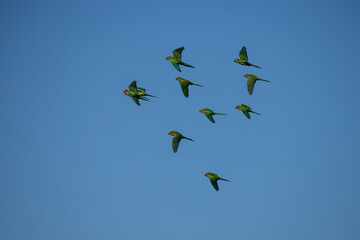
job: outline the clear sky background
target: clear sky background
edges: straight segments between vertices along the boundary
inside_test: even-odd
[[[360,240],[360,150],[359,107],[360,5],[358,1],[71,1],[15,1],[0,1],[0,240],[150,239],[165,240],[199,239],[290,240]],[[133,80],[159,98],[137,105],[122,92]],[[197,68],[184,68],[180,74],[165,58],[181,45],[185,47],[183,60]],[[172,153],[170,130],[176,130],[196,141],[182,141],[178,153]],[[233,63],[242,47],[246,45],[250,62],[263,67],[258,69]],[[202,84],[204,88],[190,86],[190,98],[184,98],[175,76]],[[245,73],[253,74],[271,81],[257,83],[252,97],[247,93]],[[208,170],[232,181],[219,183],[220,191],[216,192],[204,174]],[[249,120],[234,107],[242,102],[262,114]],[[228,115],[215,117],[215,125],[197,110],[205,107]]]

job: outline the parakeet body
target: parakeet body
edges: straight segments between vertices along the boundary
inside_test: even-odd
[[[168,133],[169,135],[173,135],[172,142],[172,146],[174,154],[175,153],[177,152],[181,139],[186,139],[192,141],[193,141],[193,140],[184,136],[180,133],[176,131],[169,131]]]
[[[218,113],[217,113],[210,109],[206,108],[202,109],[200,109],[199,112],[204,113],[207,118],[213,123],[215,123],[215,120],[213,119],[213,115],[226,115],[228,114]]]
[[[139,106],[140,106],[139,98],[141,100],[147,101],[150,101],[150,99],[145,96],[156,97],[152,95],[146,93],[146,89],[139,87],[137,87],[136,81],[133,81],[129,86],[129,90],[123,90],[124,94],[132,98],[133,101]]]
[[[176,77],[176,80],[179,81],[182,91],[185,97],[188,97],[189,95],[189,91],[188,89],[189,85],[193,85],[203,87],[202,85],[196,84],[186,79],[180,77]]]
[[[252,74],[244,74],[244,77],[248,78],[247,82],[247,86],[249,94],[252,95],[253,93],[253,91],[256,81],[260,80],[259,81],[271,82],[268,80],[266,80],[259,78],[256,76]]]
[[[259,113],[252,111],[250,107],[244,104],[241,104],[241,106],[237,105],[235,108],[242,111],[245,116],[249,119],[251,119],[251,117],[249,113],[250,112],[255,114],[260,115]]]
[[[220,180],[227,181],[231,182],[229,180],[225,179],[222,178],[215,174],[215,173],[208,172],[204,174],[206,175],[204,176],[208,177],[212,185],[216,191],[219,191],[219,189],[217,181]]]
[[[188,67],[195,68],[195,67],[190,65],[183,62],[182,59],[181,55],[183,50],[184,50],[184,47],[182,47],[175,49],[173,52],[173,57],[168,56],[167,55],[166,60],[169,60],[176,69],[180,72],[181,72],[179,65],[182,65]]]
[[[248,63],[248,58],[247,54],[246,47],[244,46],[239,53],[239,55],[240,59],[234,59],[234,62],[238,63],[242,65],[248,66],[252,66],[257,68],[261,68],[258,66],[254,65],[249,62]]]

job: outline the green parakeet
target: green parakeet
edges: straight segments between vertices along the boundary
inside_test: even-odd
[[[137,87],[136,81],[133,81],[129,86],[129,90],[123,90],[124,94],[132,98],[135,103],[139,106],[141,106],[140,105],[139,99],[146,101],[150,101],[150,99],[145,96],[156,97],[152,95],[146,93],[146,89],[139,87]]]
[[[219,189],[217,181],[220,180],[227,181],[231,182],[229,180],[221,178],[217,175],[214,173],[208,172],[204,174],[206,175],[204,176],[208,177],[213,187],[214,187],[216,191],[219,191]]]
[[[189,85],[193,85],[197,86],[204,87],[204,86],[197,84],[194,83],[186,79],[180,77],[176,77],[176,80],[179,81],[182,91],[185,97],[188,97],[189,96],[189,92],[188,87]]]
[[[180,133],[176,131],[169,131],[168,133],[169,135],[173,135],[172,142],[172,146],[174,154],[175,153],[177,152],[181,139],[186,139],[192,141],[193,141],[193,140],[184,136]]]
[[[253,91],[256,81],[260,80],[261,81],[270,82],[269,80],[265,80],[257,77],[257,76],[250,74],[244,74],[244,77],[248,78],[247,82],[247,86],[249,94],[252,95],[253,93]]]
[[[249,66],[253,66],[259,68],[261,67],[252,64],[248,62],[248,58],[247,54],[246,47],[244,46],[239,53],[239,55],[240,59],[234,59],[234,62],[238,63],[242,65]]]
[[[199,112],[204,113],[207,118],[213,123],[215,123],[215,120],[213,119],[213,115],[226,115],[228,114],[218,113],[217,113],[210,109],[206,108],[202,109],[200,109]]]
[[[240,106],[237,105],[235,108],[242,111],[245,116],[249,119],[251,119],[251,117],[249,113],[250,112],[255,114],[260,115],[259,113],[252,111],[250,107],[244,104],[240,104],[242,105]]]
[[[195,67],[190,65],[183,62],[181,56],[182,52],[184,49],[184,47],[182,47],[175,49],[173,52],[173,57],[168,56],[167,55],[166,60],[169,60],[176,69],[180,72],[181,72],[179,65],[182,65],[188,67],[195,68]]]

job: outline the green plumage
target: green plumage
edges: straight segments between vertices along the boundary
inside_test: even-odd
[[[134,81],[129,85],[129,90],[123,90],[124,94],[128,96],[139,106],[140,106],[140,104],[139,100],[150,101],[150,99],[145,96],[154,97],[156,96],[151,95],[146,93],[146,89],[145,88],[137,87],[137,83],[138,82]]]
[[[196,84],[186,79],[180,77],[176,77],[176,80],[179,81],[182,91],[185,97],[189,97],[189,91],[188,87],[189,85],[193,85],[203,87],[202,85]]]
[[[255,114],[260,115],[259,113],[252,111],[250,107],[244,104],[241,104],[241,106],[237,105],[235,108],[242,111],[243,114],[249,119],[251,119],[251,117],[249,113],[250,112]]]
[[[215,174],[215,173],[208,172],[204,174],[206,175],[204,176],[208,177],[212,185],[216,191],[219,191],[219,189],[217,181],[220,180],[224,181],[228,181],[230,182],[229,180],[222,178]]]
[[[168,56],[167,55],[166,60],[169,60],[176,69],[180,72],[181,72],[180,66],[178,65],[181,65],[192,68],[196,68],[195,67],[188,64],[182,61],[182,57],[181,56],[182,52],[184,49],[184,47],[182,47],[175,49],[173,52],[173,57]]]
[[[244,77],[248,78],[247,82],[247,86],[249,94],[252,95],[253,93],[253,91],[256,81],[261,81],[270,82],[269,80],[265,80],[257,77],[257,76],[250,74],[244,74]]]
[[[249,62],[248,63],[248,58],[247,53],[245,45],[244,48],[243,46],[239,53],[239,58],[241,59],[234,59],[234,62],[238,63],[245,66],[252,66],[257,68],[261,68],[258,66],[254,65]]]
[[[172,144],[173,152],[176,153],[178,149],[181,139],[186,139],[192,141],[193,141],[193,140],[184,136],[180,133],[176,131],[169,131],[168,134],[173,136],[172,140]]]
[[[210,109],[206,108],[202,109],[200,109],[199,112],[204,113],[207,118],[213,123],[215,123],[215,120],[213,119],[213,115],[226,115],[228,114],[218,113],[217,113]]]

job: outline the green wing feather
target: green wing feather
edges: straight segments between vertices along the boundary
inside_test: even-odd
[[[140,103],[137,97],[131,97],[135,103],[139,106],[140,106]]]
[[[189,97],[189,95],[188,84],[182,84],[181,82],[180,86],[181,84],[181,88],[183,93],[185,97]]]
[[[254,85],[255,87],[256,80],[250,79],[247,81],[247,86],[249,94],[252,95],[253,93]]]
[[[205,112],[206,117],[213,123],[215,123],[215,119],[214,121],[212,114],[206,113]]]
[[[179,63],[173,63],[172,61],[173,66],[180,72],[181,72],[181,70],[179,66]]]
[[[247,112],[249,111],[243,110],[242,109],[243,114],[249,119],[251,119],[251,117],[249,113]]]
[[[180,143],[180,139],[179,139],[175,137],[173,137],[172,142],[172,144],[173,152],[176,153],[178,149]]]
[[[178,59],[176,60],[181,60],[181,56],[182,52],[184,49],[184,47],[182,47],[175,49],[173,52],[173,58]]]
[[[219,189],[218,185],[217,180],[214,180],[210,179],[210,181],[212,185],[216,191],[219,191]]]
[[[137,88],[136,81],[133,81],[129,86],[129,90],[132,92],[137,93]]]
[[[243,61],[248,62],[248,58],[247,53],[245,45],[241,50],[239,54],[240,60]]]

